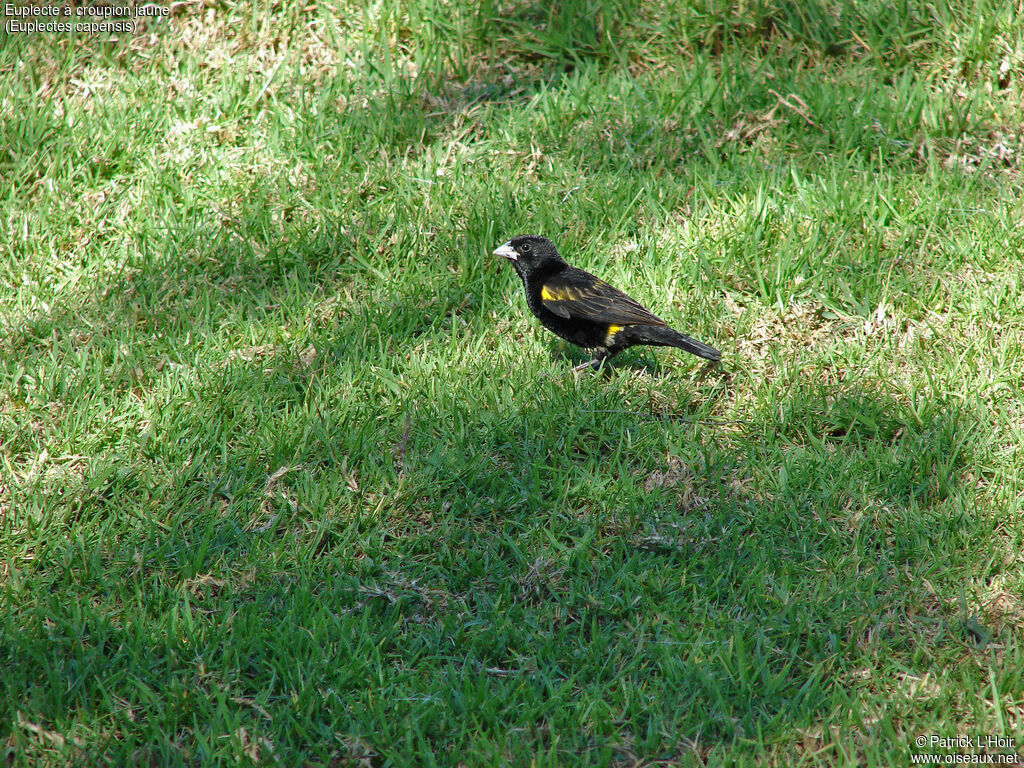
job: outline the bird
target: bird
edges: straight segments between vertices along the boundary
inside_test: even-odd
[[[500,245],[492,254],[510,260],[524,285],[528,307],[545,328],[573,344],[593,351],[593,359],[574,368],[579,371],[589,366],[596,370],[607,360],[628,347],[642,345],[677,347],[709,361],[718,361],[722,358],[719,350],[672,329],[667,323],[631,297],[584,270],[571,266],[564,260],[551,240],[539,235],[519,235]]]

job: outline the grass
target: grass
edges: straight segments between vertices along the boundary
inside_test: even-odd
[[[1024,24],[1007,3],[640,3],[636,2],[244,4],[183,4],[120,40],[41,34],[0,40],[0,746],[6,765],[908,765],[918,737],[987,734],[1024,741],[1022,430],[1021,178]],[[581,354],[565,348],[527,315],[518,280],[489,251],[520,232],[548,233],[572,261],[626,289],[676,326],[726,351],[718,371],[673,350],[630,349],[602,377],[570,374]]]

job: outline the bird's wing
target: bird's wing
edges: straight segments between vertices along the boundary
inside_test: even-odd
[[[656,326],[667,326],[665,322],[626,294],[582,270],[570,268],[544,281],[541,292],[542,303],[547,309],[564,318],[576,318],[618,325],[641,324]]]

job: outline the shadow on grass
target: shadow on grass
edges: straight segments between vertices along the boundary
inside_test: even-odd
[[[621,413],[609,428],[604,414],[575,411],[570,430],[583,426],[576,441],[541,433],[549,410],[534,403],[519,409],[506,421],[507,435],[495,442],[495,429],[481,430],[468,454],[464,446],[435,447],[415,470],[423,489],[451,512],[416,536],[421,557],[437,557],[432,585],[446,595],[490,593],[485,603],[504,610],[488,613],[484,627],[509,622],[515,642],[503,628],[502,656],[484,661],[523,677],[556,678],[576,691],[563,701],[591,701],[618,681],[657,692],[640,712],[614,725],[584,718],[570,724],[588,737],[576,744],[639,751],[647,760],[680,758],[689,739],[709,749],[721,740],[784,737],[800,725],[818,720],[845,702],[843,687],[863,659],[891,644],[898,649],[923,634],[940,643],[964,643],[963,628],[932,616],[913,620],[900,612],[921,598],[919,578],[964,557],[963,539],[981,539],[973,521],[949,513],[945,502],[964,503],[960,472],[972,462],[971,442],[963,437],[972,416],[936,407],[927,419],[887,398],[858,393],[833,401],[828,410],[783,403],[784,415],[804,444],[805,432],[823,435],[821,442],[766,458],[753,434],[745,447],[724,446],[714,438],[689,447],[654,484],[637,477],[602,493],[611,479],[599,470],[616,434],[666,429],[659,421]],[[462,558],[489,564],[475,580],[462,568],[445,569]],[[519,490],[515,504],[493,504],[511,487]],[[866,639],[882,624],[893,634],[884,641]],[[475,657],[472,643],[455,655],[464,661]],[[759,476],[761,491],[751,492],[749,475]],[[631,463],[628,457],[612,464],[620,473]],[[600,649],[599,653],[576,655],[566,649]],[[773,432],[782,425],[770,420],[759,427]]]

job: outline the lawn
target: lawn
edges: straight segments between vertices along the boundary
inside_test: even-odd
[[[247,3],[213,0],[173,4],[122,34],[10,33],[0,39],[0,747],[4,766],[282,766],[907,766],[914,755],[1024,754],[1024,205],[1024,11],[1006,2],[615,0]],[[569,261],[621,287],[679,329],[724,351],[717,368],[675,349],[632,348],[597,375],[570,371],[587,357],[542,329],[526,308],[520,281],[493,248],[521,232],[549,235]]]

